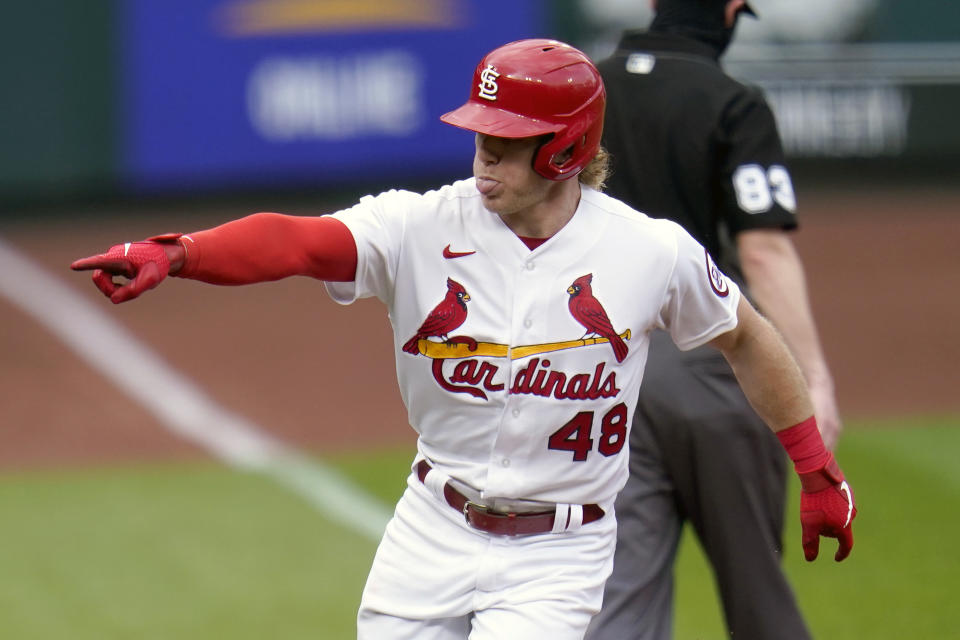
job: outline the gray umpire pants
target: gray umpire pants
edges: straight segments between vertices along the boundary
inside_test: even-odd
[[[783,640],[811,638],[781,566],[787,459],[777,439],[751,408],[722,354],[708,346],[681,353],[664,332],[655,332],[630,439],[630,479],[617,500],[618,539],[613,572],[606,586],[602,611],[593,619],[586,640],[668,640],[672,637],[673,567],[683,524],[689,520],[713,569],[730,637],[740,640]]]

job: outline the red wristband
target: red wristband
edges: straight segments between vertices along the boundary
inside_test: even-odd
[[[798,424],[777,432],[776,435],[794,464],[797,474],[807,473],[824,468],[827,464],[831,456],[825,447],[814,415]]]

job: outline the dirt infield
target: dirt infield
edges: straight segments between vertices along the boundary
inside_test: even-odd
[[[390,331],[384,307],[375,300],[341,308],[328,299],[320,283],[302,278],[241,288],[221,288],[183,280],[171,283],[133,303],[112,307],[90,284],[87,276],[68,271],[69,261],[119,242],[164,231],[203,228],[257,208],[163,217],[156,211],[102,219],[92,218],[0,222],[0,235],[110,314],[214,400],[283,439],[318,452],[347,448],[360,449],[414,441],[396,388]],[[806,262],[814,308],[836,378],[842,410],[847,417],[879,417],[902,414],[960,412],[960,300],[960,192],[887,190],[864,193],[837,191],[800,195],[804,226],[795,241]],[[196,447],[168,434],[150,414],[123,394],[7,300],[1,298],[0,371],[0,469],[206,455]]]

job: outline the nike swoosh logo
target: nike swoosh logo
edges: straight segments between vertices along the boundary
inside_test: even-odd
[[[848,512],[846,521],[844,525],[844,528],[849,525],[852,517],[853,503],[853,498],[848,484],[845,480],[840,484],[839,490],[846,493],[848,504]]]
[[[127,242],[125,243],[124,244],[124,256],[127,256],[131,247],[132,243],[128,242]]]
[[[455,252],[451,251],[449,243],[443,250],[443,257],[446,259],[451,259],[468,256],[476,253],[476,251],[462,252]]]

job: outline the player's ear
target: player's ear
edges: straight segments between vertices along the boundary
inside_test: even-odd
[[[574,150],[574,145],[570,145],[568,148],[554,155],[551,161],[555,166],[561,167],[572,158]]]

